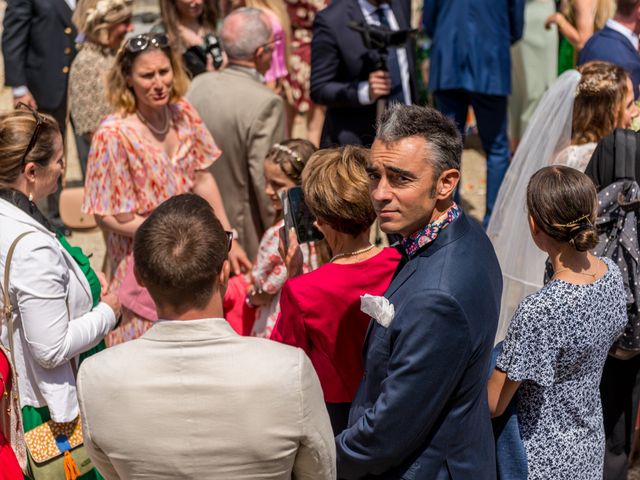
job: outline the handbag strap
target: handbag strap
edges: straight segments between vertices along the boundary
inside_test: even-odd
[[[3,295],[4,307],[4,316],[7,322],[9,342],[9,351],[11,356],[11,360],[14,366],[16,366],[14,350],[13,327],[13,307],[10,300],[9,290],[10,270],[11,261],[17,245],[23,238],[33,232],[30,230],[19,235],[13,242],[8,251],[4,271]],[[14,373],[14,377],[17,379],[18,374],[17,369]],[[19,396],[19,389],[16,388],[16,390]]]

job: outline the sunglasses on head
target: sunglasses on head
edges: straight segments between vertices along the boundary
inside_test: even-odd
[[[137,53],[145,50],[151,46],[157,48],[164,49],[169,47],[169,40],[166,34],[162,33],[151,34],[145,33],[128,39],[124,46],[125,50],[131,53]]]
[[[43,117],[38,112],[28,105],[20,102],[16,106],[16,110],[30,112],[36,120],[36,124],[27,147],[22,157],[20,165],[23,169],[26,164],[26,159],[31,150],[35,147],[41,128],[45,121]]]

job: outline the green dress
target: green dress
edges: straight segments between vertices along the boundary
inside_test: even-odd
[[[558,55],[558,75],[560,75],[564,72],[568,70],[574,69],[576,65],[576,57],[574,48],[564,36],[560,40]]]
[[[70,245],[64,236],[58,235],[57,238],[63,247],[72,257],[80,267],[88,281],[91,290],[94,308],[100,302],[101,286],[98,277],[90,265],[89,258],[82,251],[80,247],[74,247]],[[25,432],[29,431],[51,419],[50,413],[48,407],[38,407],[26,406],[22,408],[23,426]],[[96,346],[80,355],[79,362],[81,364],[83,360],[96,353],[107,348],[103,339]],[[95,468],[92,471],[79,477],[78,480],[105,480]]]

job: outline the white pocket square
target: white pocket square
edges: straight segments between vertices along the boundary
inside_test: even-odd
[[[382,296],[375,296],[367,294],[361,296],[361,311],[366,314],[375,319],[377,323],[386,328],[390,325],[394,317],[395,312],[394,305],[389,302],[388,299]]]

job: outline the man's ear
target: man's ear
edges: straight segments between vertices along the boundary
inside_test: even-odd
[[[456,169],[447,169],[441,173],[436,184],[435,198],[439,200],[443,200],[447,199],[451,197],[460,180],[460,171]]]
[[[223,295],[226,290],[229,279],[230,273],[230,263],[228,259],[223,262],[223,264],[220,272],[218,275],[217,283]]]
[[[135,266],[135,263],[133,271],[136,281],[141,287],[145,287],[144,283]]]

